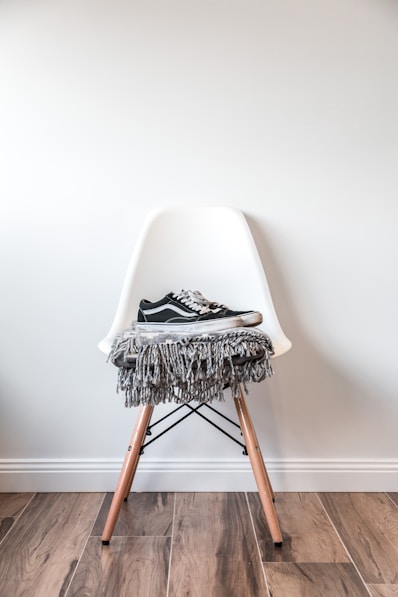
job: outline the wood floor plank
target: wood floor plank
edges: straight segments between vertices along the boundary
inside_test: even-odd
[[[15,518],[19,516],[22,511],[33,497],[34,493],[0,493],[0,518],[6,517],[10,517]]]
[[[36,494],[2,543],[2,556],[0,560],[0,595],[16,597],[41,597],[45,595],[63,596],[83,550],[103,498],[103,494],[50,493],[52,494]]]
[[[398,492],[391,492],[387,494],[389,495],[389,497],[393,500],[396,505],[398,506]]]
[[[369,584],[368,587],[372,596],[373,597],[398,597],[398,584],[393,585],[391,584],[382,584],[378,585],[374,584]]]
[[[268,595],[245,495],[241,493],[185,493],[176,495],[176,509],[174,527],[170,576],[170,596],[175,597],[243,597],[264,597]]]
[[[257,493],[249,493],[248,497],[250,508],[263,562],[315,562],[319,563],[346,562],[350,561],[348,556],[332,525],[329,520],[321,503],[314,493],[291,493],[276,493],[275,505],[283,537],[283,544],[281,549],[275,549],[266,522],[259,497]]]
[[[0,493],[0,543],[10,530],[20,515],[23,510],[32,498],[34,494],[30,493]]]
[[[102,546],[101,542],[99,537],[90,537],[66,597],[166,597],[171,537],[114,537],[109,546]]]
[[[369,593],[357,573],[354,566],[350,563],[269,563],[264,565],[267,579],[272,597],[318,597],[322,596],[333,597],[369,597]]]
[[[123,503],[113,535],[114,536],[166,536],[171,534],[173,517],[175,493],[142,492],[144,493],[130,493],[128,501]],[[93,536],[101,536],[112,499],[113,494],[109,492],[106,496],[95,524],[92,533]]]
[[[11,517],[0,518],[0,544],[5,537],[12,527],[15,521],[15,519]]]
[[[320,493],[320,498],[365,582],[369,584],[398,584],[398,510],[385,493]]]

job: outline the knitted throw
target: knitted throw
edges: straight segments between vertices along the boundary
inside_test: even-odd
[[[270,359],[274,352],[270,338],[258,329],[240,327],[222,331],[203,334],[182,334],[163,332],[156,333],[141,331],[133,321],[129,328],[115,338],[108,358],[118,369],[117,391],[123,391],[125,395],[125,405],[129,407],[144,404],[156,405],[163,402],[172,402],[182,403],[191,401],[208,402],[215,400],[223,401],[223,391],[228,385],[231,389],[236,396],[241,382],[247,392],[247,383],[261,381],[273,374]]]

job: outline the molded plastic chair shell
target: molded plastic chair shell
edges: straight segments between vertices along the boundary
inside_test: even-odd
[[[276,357],[287,351],[292,345],[281,329],[273,304],[268,285],[257,250],[248,225],[242,213],[227,207],[189,207],[160,210],[151,213],[148,217],[136,244],[125,279],[115,318],[108,334],[99,344],[100,349],[108,354],[116,335],[126,329],[137,316],[139,301],[143,298],[156,301],[171,291],[177,292],[183,289],[200,290],[208,299],[227,304],[230,308],[240,310],[252,309],[262,312],[264,321],[261,327],[272,339]],[[233,397],[246,447],[256,481],[265,516],[275,547],[282,546],[282,535],[273,501],[275,497],[250,415],[246,405],[242,385],[238,394]],[[102,536],[102,545],[109,545],[123,502],[129,495],[154,407],[148,403],[140,406],[104,528]]]
[[[247,221],[239,210],[223,206],[204,207],[180,207],[154,210],[147,217],[136,243],[127,272],[113,323],[106,337],[98,345],[104,353],[109,354],[115,336],[127,328],[137,317],[139,302],[143,297],[155,302],[169,292],[177,292],[183,289],[199,290],[208,298],[225,304],[232,309],[261,311],[264,321],[259,327],[271,338],[275,352],[274,357],[281,355],[290,349],[291,343],[284,333],[278,320],[264,270]]]

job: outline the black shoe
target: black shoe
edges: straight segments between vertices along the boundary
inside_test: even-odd
[[[179,332],[207,332],[223,330],[243,326],[254,326],[262,323],[262,314],[256,311],[234,311],[219,303],[209,301],[198,291],[183,291],[179,293],[170,293],[157,302],[151,302],[145,299],[140,301],[137,319],[137,327],[150,331],[156,331],[167,330]]]

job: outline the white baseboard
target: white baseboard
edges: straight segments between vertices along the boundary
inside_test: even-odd
[[[275,491],[398,491],[398,459],[351,460],[341,459],[295,459],[293,460],[275,460],[267,461],[267,468]],[[70,491],[89,492],[113,491],[116,485],[122,461],[118,459],[2,459],[0,463],[0,492],[66,492]],[[193,460],[189,459],[157,460],[141,457],[133,487],[133,491],[256,491],[256,486],[248,458],[215,460]]]

